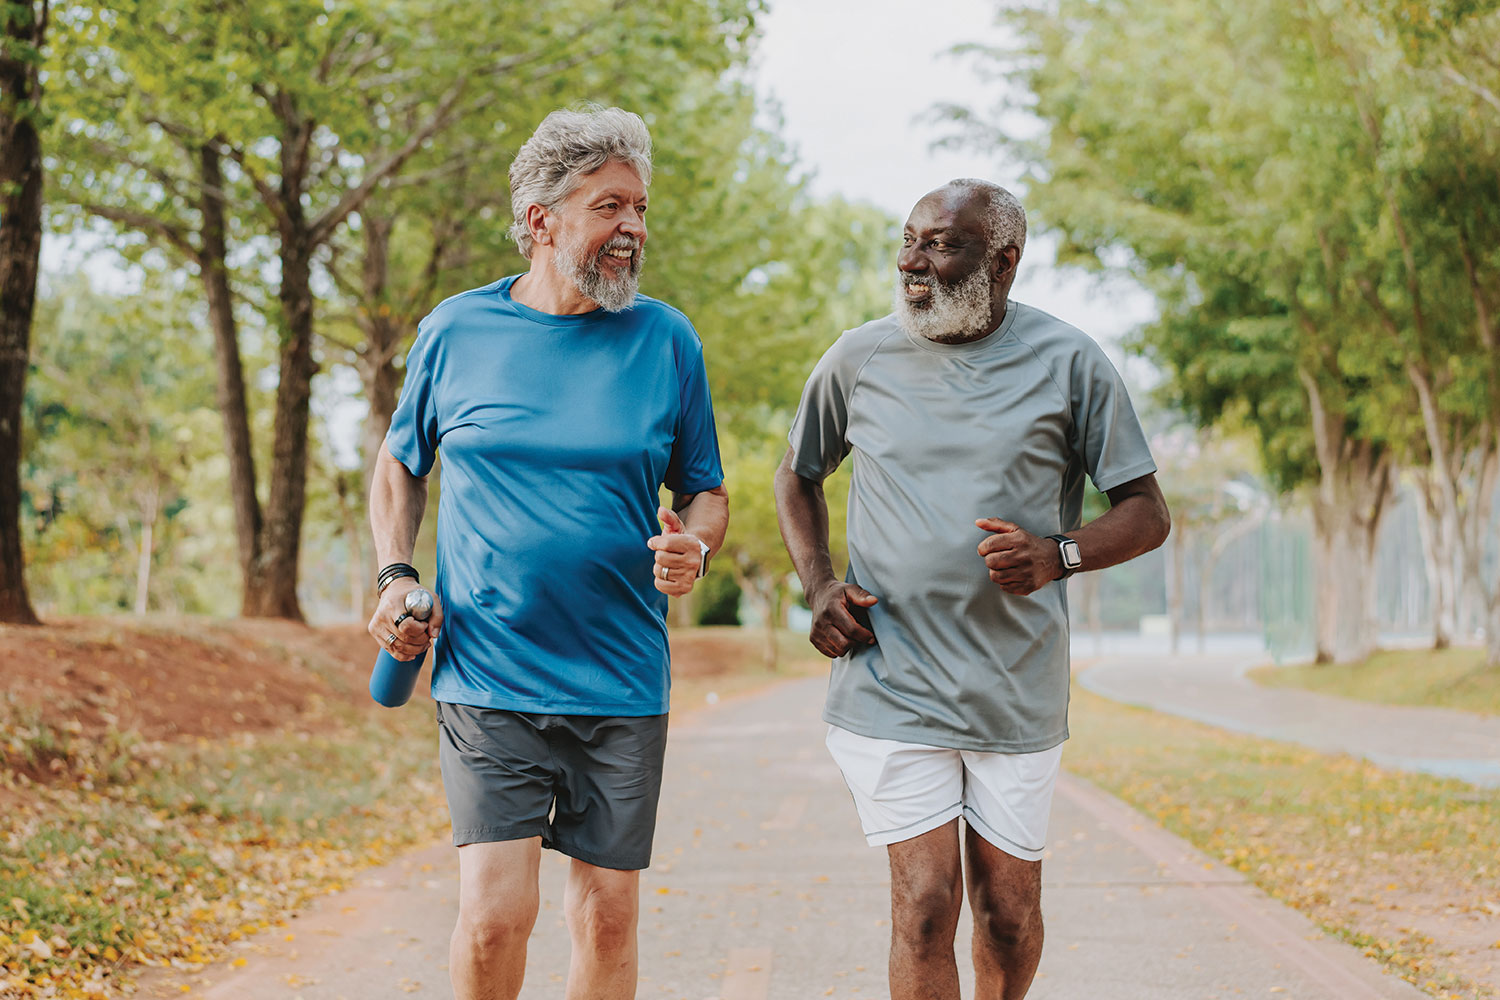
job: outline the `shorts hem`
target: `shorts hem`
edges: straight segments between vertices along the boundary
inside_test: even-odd
[[[1035,753],[1049,750],[1065,742],[1070,735],[1065,725],[1061,732],[1041,739],[1014,743],[995,743],[955,738],[937,733],[881,732],[860,722],[851,721],[825,708],[822,721],[856,735],[872,739],[899,742],[940,749],[1013,755]]]
[[[553,703],[504,698],[489,693],[434,686],[432,696],[436,702],[468,707],[504,711],[527,715],[542,715],[593,718],[649,718],[669,714],[669,703],[665,701],[648,705],[637,704],[589,705]]]
[[[940,827],[961,814],[964,810],[963,802],[958,802],[944,808],[928,816],[896,828],[881,831],[869,832],[865,834],[868,845],[872,847],[887,846],[915,838]]]
[[[964,805],[962,809],[962,815],[968,825],[985,840],[998,850],[1024,861],[1040,861],[1045,853],[1045,844],[1039,848],[1030,848],[1019,844],[1000,833],[970,806]]]
[[[546,837],[547,831],[545,823],[531,823],[500,826],[476,826],[461,828],[454,828],[452,836],[455,848],[477,843],[490,843],[529,839],[533,837]]]
[[[599,868],[622,871],[641,871],[649,867],[650,863],[649,851],[644,858],[604,854],[544,839],[543,846],[559,853]]]

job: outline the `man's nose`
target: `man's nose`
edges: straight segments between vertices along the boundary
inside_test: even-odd
[[[925,256],[917,251],[915,247],[903,247],[899,252],[897,261],[898,269],[904,272],[919,273],[927,270],[928,264]]]
[[[630,237],[641,243],[645,241],[647,234],[646,222],[644,216],[632,213],[627,215],[621,222],[619,229],[621,233]]]

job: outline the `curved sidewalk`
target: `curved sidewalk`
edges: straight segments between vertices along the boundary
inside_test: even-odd
[[[883,852],[865,847],[847,791],[821,743],[825,728],[818,719],[825,681],[798,681],[694,713],[672,728],[654,865],[642,878],[640,999],[688,1000],[807,1000],[820,997],[886,997],[889,880]],[[1048,940],[1031,1000],[1184,1000],[1275,995],[1307,1000],[1415,1000],[1422,995],[1346,946],[1320,935],[1307,920],[1102,792],[1065,775],[1055,801],[1043,887]],[[401,1000],[408,997],[448,997],[447,942],[456,912],[456,851],[437,844],[363,876],[346,892],[325,898],[286,927],[239,944],[233,960],[191,974],[148,978],[141,997],[193,996],[233,1000]],[[542,875],[543,908],[532,937],[524,999],[560,997],[569,951],[560,905],[566,862],[545,851]],[[965,996],[972,996],[965,915],[958,946]]]
[[[1387,706],[1292,689],[1262,687],[1247,679],[1245,671],[1266,662],[1266,656],[1110,656],[1081,671],[1076,679],[1086,689],[1114,700],[1190,718],[1222,728],[1299,744],[1324,752],[1351,754],[1388,768],[1423,772],[1489,786],[1500,786],[1500,718],[1438,708]]]

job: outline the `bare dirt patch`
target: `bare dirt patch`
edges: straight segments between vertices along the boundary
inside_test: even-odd
[[[0,718],[10,729],[23,724],[47,727],[65,737],[95,744],[112,733],[127,733],[144,742],[222,739],[238,734],[299,727],[335,704],[373,713],[385,712],[370,701],[365,684],[377,647],[361,625],[312,627],[283,621],[99,617],[60,619],[41,627],[0,626],[0,641],[11,654]],[[758,633],[732,628],[696,628],[672,633],[674,675],[681,681],[738,674],[757,663],[764,639]],[[59,772],[47,766],[61,751],[33,745],[24,752],[0,739],[0,763],[34,780],[48,780]],[[430,677],[425,667],[417,695],[423,697]]]
[[[95,618],[74,618],[31,628],[0,626],[0,640],[13,655],[7,670],[7,693],[12,711],[85,738],[96,738],[111,730],[130,732],[147,741],[187,739],[266,730],[288,724],[321,702],[358,699],[375,645],[358,626],[315,628],[284,622]]]

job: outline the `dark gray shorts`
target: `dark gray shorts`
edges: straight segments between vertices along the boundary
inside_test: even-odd
[[[663,766],[668,716],[620,717],[541,715],[439,702],[437,706],[441,770],[451,814],[455,846],[541,837],[543,845],[597,867],[638,871],[649,866]]]

